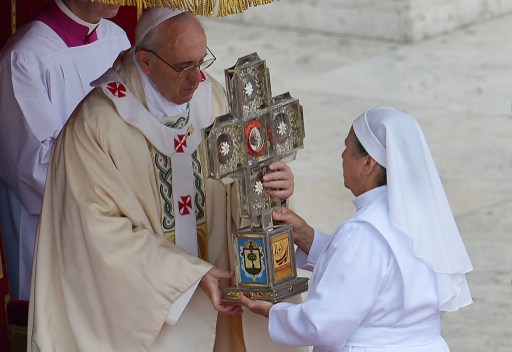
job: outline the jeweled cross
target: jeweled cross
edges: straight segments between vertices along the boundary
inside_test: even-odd
[[[262,183],[262,177],[268,170],[268,165],[277,160],[289,161],[294,159],[298,150],[303,147],[304,127],[302,108],[297,100],[292,98],[288,92],[272,98],[269,73],[264,61],[254,53],[239,59],[236,65],[226,70],[225,74],[230,113],[217,118],[214,124],[202,132],[207,148],[208,176],[228,184],[236,180],[239,184],[239,193],[242,216],[251,218],[251,228],[272,228],[272,209],[280,205],[281,201],[269,195]]]

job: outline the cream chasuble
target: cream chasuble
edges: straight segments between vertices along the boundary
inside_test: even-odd
[[[190,104],[191,117],[174,121],[176,128],[166,128],[153,117],[140,126],[121,117],[113,100],[107,97],[102,89],[95,89],[78,107],[57,139],[52,154],[34,260],[29,325],[29,351],[181,351],[216,352],[297,351],[297,348],[273,343],[267,332],[267,321],[247,312],[241,316],[218,315],[202,290],[198,288],[174,327],[164,322],[174,302],[208,271],[211,265],[173,244],[172,223],[179,215],[192,217],[199,238],[200,256],[207,256],[210,263],[224,270],[230,269],[227,235],[239,221],[234,191],[217,181],[203,178],[204,186],[195,186],[202,172],[200,143],[197,154],[190,154],[194,192],[193,199],[180,198],[188,194],[174,194],[175,170],[170,171],[169,164],[185,140],[188,147],[194,133],[199,134],[199,126],[188,136],[190,125],[196,123],[193,117],[194,103]],[[129,90],[144,105],[145,99],[140,77],[128,51],[118,59],[114,67],[126,92],[117,85],[106,86],[109,94],[126,94]],[[219,83],[209,78],[201,85],[211,85],[210,119],[227,113],[225,93]],[[170,137],[163,130],[174,130],[175,134]]]
[[[160,192],[162,207],[162,227],[168,238],[189,253],[195,255],[199,254],[198,247],[196,217],[204,226],[206,223],[204,177],[201,164],[197,156],[197,149],[201,141],[201,130],[210,124],[211,108],[211,84],[207,81],[199,85],[190,104],[190,113],[175,119],[170,118],[163,121],[167,128],[163,128],[162,124],[152,116],[149,112],[126,87],[114,70],[110,69],[106,74],[92,84],[102,89],[105,95],[113,101],[120,116],[129,124],[140,130],[151,144],[155,163],[158,187]],[[207,259],[206,240],[204,232],[202,238],[203,259]]]

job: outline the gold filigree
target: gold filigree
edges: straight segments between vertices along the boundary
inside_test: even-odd
[[[219,165],[219,171],[223,174],[228,174],[232,172],[237,170],[243,164],[245,159],[243,151],[242,130],[242,125],[232,125],[215,132],[215,140],[222,134],[226,134],[230,136],[233,144],[232,147],[232,155],[227,163]]]

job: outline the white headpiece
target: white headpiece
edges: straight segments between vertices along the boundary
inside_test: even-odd
[[[139,19],[136,26],[135,40],[135,44],[138,45],[150,31],[164,21],[177,15],[184,11],[170,9],[170,8],[151,7],[151,8],[146,9]]]
[[[353,129],[359,141],[373,159],[386,168],[389,207],[391,223],[406,234],[412,239],[415,255],[429,265],[437,274],[440,310],[453,311],[471,302],[465,274],[473,269],[453,216],[438,173],[421,128],[413,117],[390,107],[382,107],[368,110],[353,122]]]

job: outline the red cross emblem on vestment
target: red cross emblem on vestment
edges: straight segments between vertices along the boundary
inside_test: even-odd
[[[124,85],[118,82],[110,82],[112,83],[108,83],[107,86],[108,90],[115,96],[119,98],[122,98],[126,96],[126,89]]]
[[[190,210],[192,207],[191,196],[189,195],[185,195],[187,196],[181,196],[179,202],[178,200],[179,213],[182,215],[186,215],[190,214]]]
[[[184,134],[185,135],[177,135],[174,140],[174,147],[176,152],[179,153],[183,153],[185,149],[187,146],[187,139],[188,135]]]

